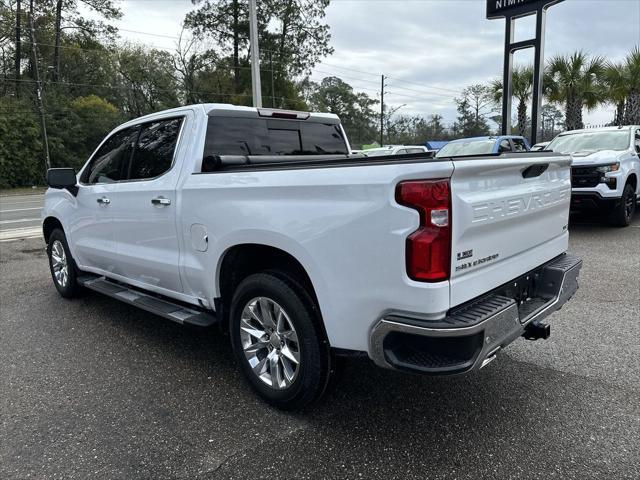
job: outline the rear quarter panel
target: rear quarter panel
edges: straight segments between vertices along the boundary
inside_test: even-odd
[[[306,270],[314,286],[331,346],[367,351],[370,327],[389,309],[425,313],[438,317],[449,309],[449,283],[428,284],[413,282],[407,278],[405,264],[405,242],[407,235],[418,227],[418,212],[395,204],[395,186],[403,179],[444,178],[451,176],[453,168],[450,161],[406,164],[236,172],[188,175],[180,191],[180,227],[187,246],[183,258],[183,277],[192,294],[212,301],[220,295],[216,276],[225,253],[233,246],[246,243],[256,243],[276,247],[293,255]],[[195,224],[204,225],[209,237],[209,249],[204,253],[188,247],[191,227]]]

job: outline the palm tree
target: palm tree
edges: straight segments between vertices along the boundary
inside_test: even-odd
[[[636,125],[640,124],[640,47],[636,46],[629,54],[626,58],[623,65],[624,69],[623,74],[628,90],[626,101],[625,113],[624,118],[624,123],[628,125]]]
[[[524,67],[514,67],[512,74],[512,94],[518,101],[517,111],[518,131],[521,136],[525,136],[527,132],[527,114],[528,104],[532,96],[533,90],[533,79],[534,73],[532,65]],[[503,83],[501,79],[494,79],[490,85],[490,90],[496,104],[500,104],[503,98]]]
[[[622,126],[625,122],[625,106],[629,91],[626,79],[625,70],[625,66],[621,64],[607,63],[603,75],[603,82],[605,89],[606,99],[616,107],[614,121],[615,125]]]
[[[544,84],[544,88],[549,100],[565,106],[565,120],[567,130],[580,129],[584,127],[582,116],[583,107],[589,110],[594,108],[605,100],[602,85],[602,79],[604,71],[604,61],[602,57],[591,58],[580,50],[569,56],[555,56],[548,62]]]

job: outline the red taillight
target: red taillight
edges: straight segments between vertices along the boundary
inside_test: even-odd
[[[450,189],[448,180],[419,180],[401,182],[396,189],[396,201],[400,204],[417,210],[420,215],[420,227],[407,238],[406,247],[406,255],[407,275],[414,280],[428,282],[435,282],[447,280],[450,274],[451,242]]]

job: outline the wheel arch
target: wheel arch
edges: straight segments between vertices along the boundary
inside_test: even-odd
[[[307,270],[299,260],[292,254],[278,247],[257,243],[241,243],[228,248],[221,256],[216,275],[216,284],[219,296],[216,300],[216,311],[221,310],[226,319],[233,293],[242,280],[252,274],[267,271],[278,271],[292,278],[301,285],[320,311],[320,307],[315,287]],[[228,322],[222,321],[223,326]]]
[[[49,216],[44,219],[42,226],[43,236],[45,241],[48,245],[51,234],[56,228],[60,228],[64,233],[64,228],[62,224],[59,219],[53,216]]]
[[[636,174],[637,173],[631,173],[628,177],[626,183],[627,184],[629,184],[633,186],[635,192],[638,192],[638,180]]]

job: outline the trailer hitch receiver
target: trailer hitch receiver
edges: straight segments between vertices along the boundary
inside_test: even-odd
[[[542,323],[537,321],[532,321],[525,329],[523,335],[525,339],[534,341],[540,339],[548,339],[550,335],[550,325]]]

